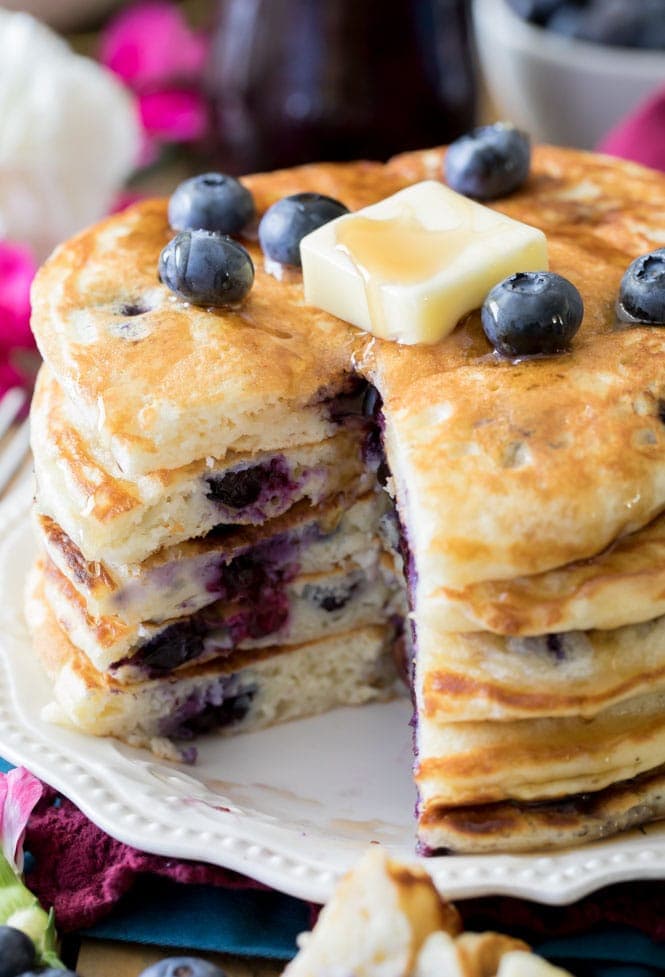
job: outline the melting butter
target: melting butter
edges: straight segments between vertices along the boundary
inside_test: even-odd
[[[396,284],[412,284],[435,275],[444,263],[454,260],[462,244],[458,235],[450,230],[441,231],[429,229],[419,222],[413,213],[407,210],[398,217],[380,220],[359,216],[341,223],[337,231],[337,244],[352,260],[366,281],[392,282]]]
[[[547,269],[547,248],[544,233],[467,199],[435,181],[424,181],[357,213],[341,217],[307,236],[301,243],[305,300],[379,337],[409,344],[437,342],[451,331],[462,316],[480,305],[493,285],[512,272]]]

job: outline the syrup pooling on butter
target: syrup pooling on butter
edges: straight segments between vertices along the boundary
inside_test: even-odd
[[[410,285],[422,282],[436,275],[459,256],[471,242],[488,235],[488,229],[475,226],[461,207],[453,217],[452,225],[442,230],[429,228],[418,219],[411,208],[405,208],[398,216],[386,219],[374,219],[358,216],[339,222],[336,235],[336,247],[348,256],[363,279],[370,316],[375,333],[383,336],[387,332],[380,290],[385,285]]]
[[[382,283],[409,284],[421,281],[437,273],[446,263],[457,255],[463,246],[448,230],[441,231],[428,229],[408,210],[396,218],[376,220],[364,217],[355,217],[340,223],[337,230],[337,246],[347,254],[367,282],[374,280]]]
[[[435,181],[422,181],[352,215],[343,216],[324,225],[303,238],[300,243],[305,301],[379,337],[407,344],[438,342],[452,331],[463,316],[481,306],[490,289],[510,273],[547,268],[547,249],[544,233],[464,197]]]

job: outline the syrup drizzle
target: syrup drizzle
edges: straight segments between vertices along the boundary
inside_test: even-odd
[[[410,208],[405,208],[397,216],[387,219],[372,219],[361,215],[340,221],[336,235],[336,247],[348,256],[363,280],[370,317],[374,331],[381,336],[388,336],[388,331],[381,289],[386,285],[401,286],[417,284],[435,276],[481,237],[496,235],[496,227],[476,227],[462,207],[450,213],[450,225],[442,229],[430,229],[419,220]]]

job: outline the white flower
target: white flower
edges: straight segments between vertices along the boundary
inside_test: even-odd
[[[90,59],[74,54],[66,43],[45,26],[27,14],[0,11],[0,237],[29,242],[40,257],[44,257],[56,244],[106,213],[116,193],[135,165],[140,147],[140,125],[133,98],[111,73]]]

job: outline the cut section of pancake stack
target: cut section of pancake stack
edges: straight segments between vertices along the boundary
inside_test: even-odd
[[[390,694],[394,678],[391,646],[396,633],[389,609],[400,604],[392,563],[382,552],[378,533],[385,506],[365,457],[365,425],[358,419],[317,444],[202,461],[178,470],[149,473],[134,482],[110,474],[72,423],[65,396],[45,367],[38,381],[32,418],[38,494],[36,525],[42,550],[33,579],[31,620],[55,681],[57,699],[71,721],[88,732],[150,743],[158,751],[173,753],[165,738],[184,739],[212,727],[252,728]]]
[[[179,301],[156,279],[157,256],[170,237],[164,201],[146,202],[80,235],[57,251],[38,276],[34,297],[35,332],[46,363],[32,408],[40,558],[31,580],[28,615],[37,651],[53,680],[58,709],[84,731],[142,742],[168,753],[167,742],[212,726],[241,730],[390,694],[394,677],[391,655],[401,601],[384,544],[388,496],[377,488],[377,448],[354,400],[367,381],[378,390],[385,455],[400,526],[413,641],[419,838],[424,851],[505,851],[564,846],[665,816],[665,384],[665,332],[659,328],[618,326],[613,308],[622,274],[633,257],[665,242],[652,214],[665,210],[665,180],[643,169],[589,154],[544,147],[537,150],[527,186],[494,206],[546,231],[552,269],[572,281],[584,296],[585,320],[568,353],[513,361],[493,355],[474,312],[436,347],[402,347],[375,339],[305,304],[300,281],[268,275],[258,246],[246,241],[257,269],[254,287],[240,310],[214,312]],[[330,194],[355,210],[441,172],[442,151],[433,150],[378,164],[319,165],[248,178],[259,213],[280,197],[305,190]]]
[[[207,729],[244,730],[393,695],[396,677],[393,647],[399,630],[402,599],[392,560],[383,551],[379,533],[387,502],[375,479],[378,457],[370,424],[362,415],[363,384],[321,356],[323,370],[288,346],[288,334],[271,314],[269,328],[278,337],[271,354],[269,332],[257,346],[252,325],[237,330],[233,359],[224,320],[171,301],[171,293],[162,286],[117,294],[117,280],[100,261],[98,289],[90,305],[94,255],[81,267],[66,268],[71,244],[51,259],[74,292],[85,277],[85,308],[53,320],[50,286],[35,289],[36,330],[44,339],[45,364],[39,376],[32,411],[32,434],[37,488],[35,517],[40,553],[30,584],[28,615],[38,651],[53,680],[60,717],[90,733],[117,736],[169,756],[195,757],[186,740]],[[107,341],[110,361],[105,394],[88,404],[79,380],[107,367],[99,353]],[[112,348],[120,335],[125,348],[138,350],[141,362],[114,386]],[[207,315],[225,348],[215,351],[196,335]],[[208,356],[227,369],[231,380],[212,391]],[[68,356],[85,355],[97,346],[96,364],[78,374]],[[64,329],[74,328],[68,349],[49,350],[49,341]],[[150,221],[150,205],[135,217],[137,237]],[[182,375],[200,366],[201,376],[193,391]],[[103,231],[95,241],[100,253],[106,250]],[[273,389],[265,359],[272,355]]]

